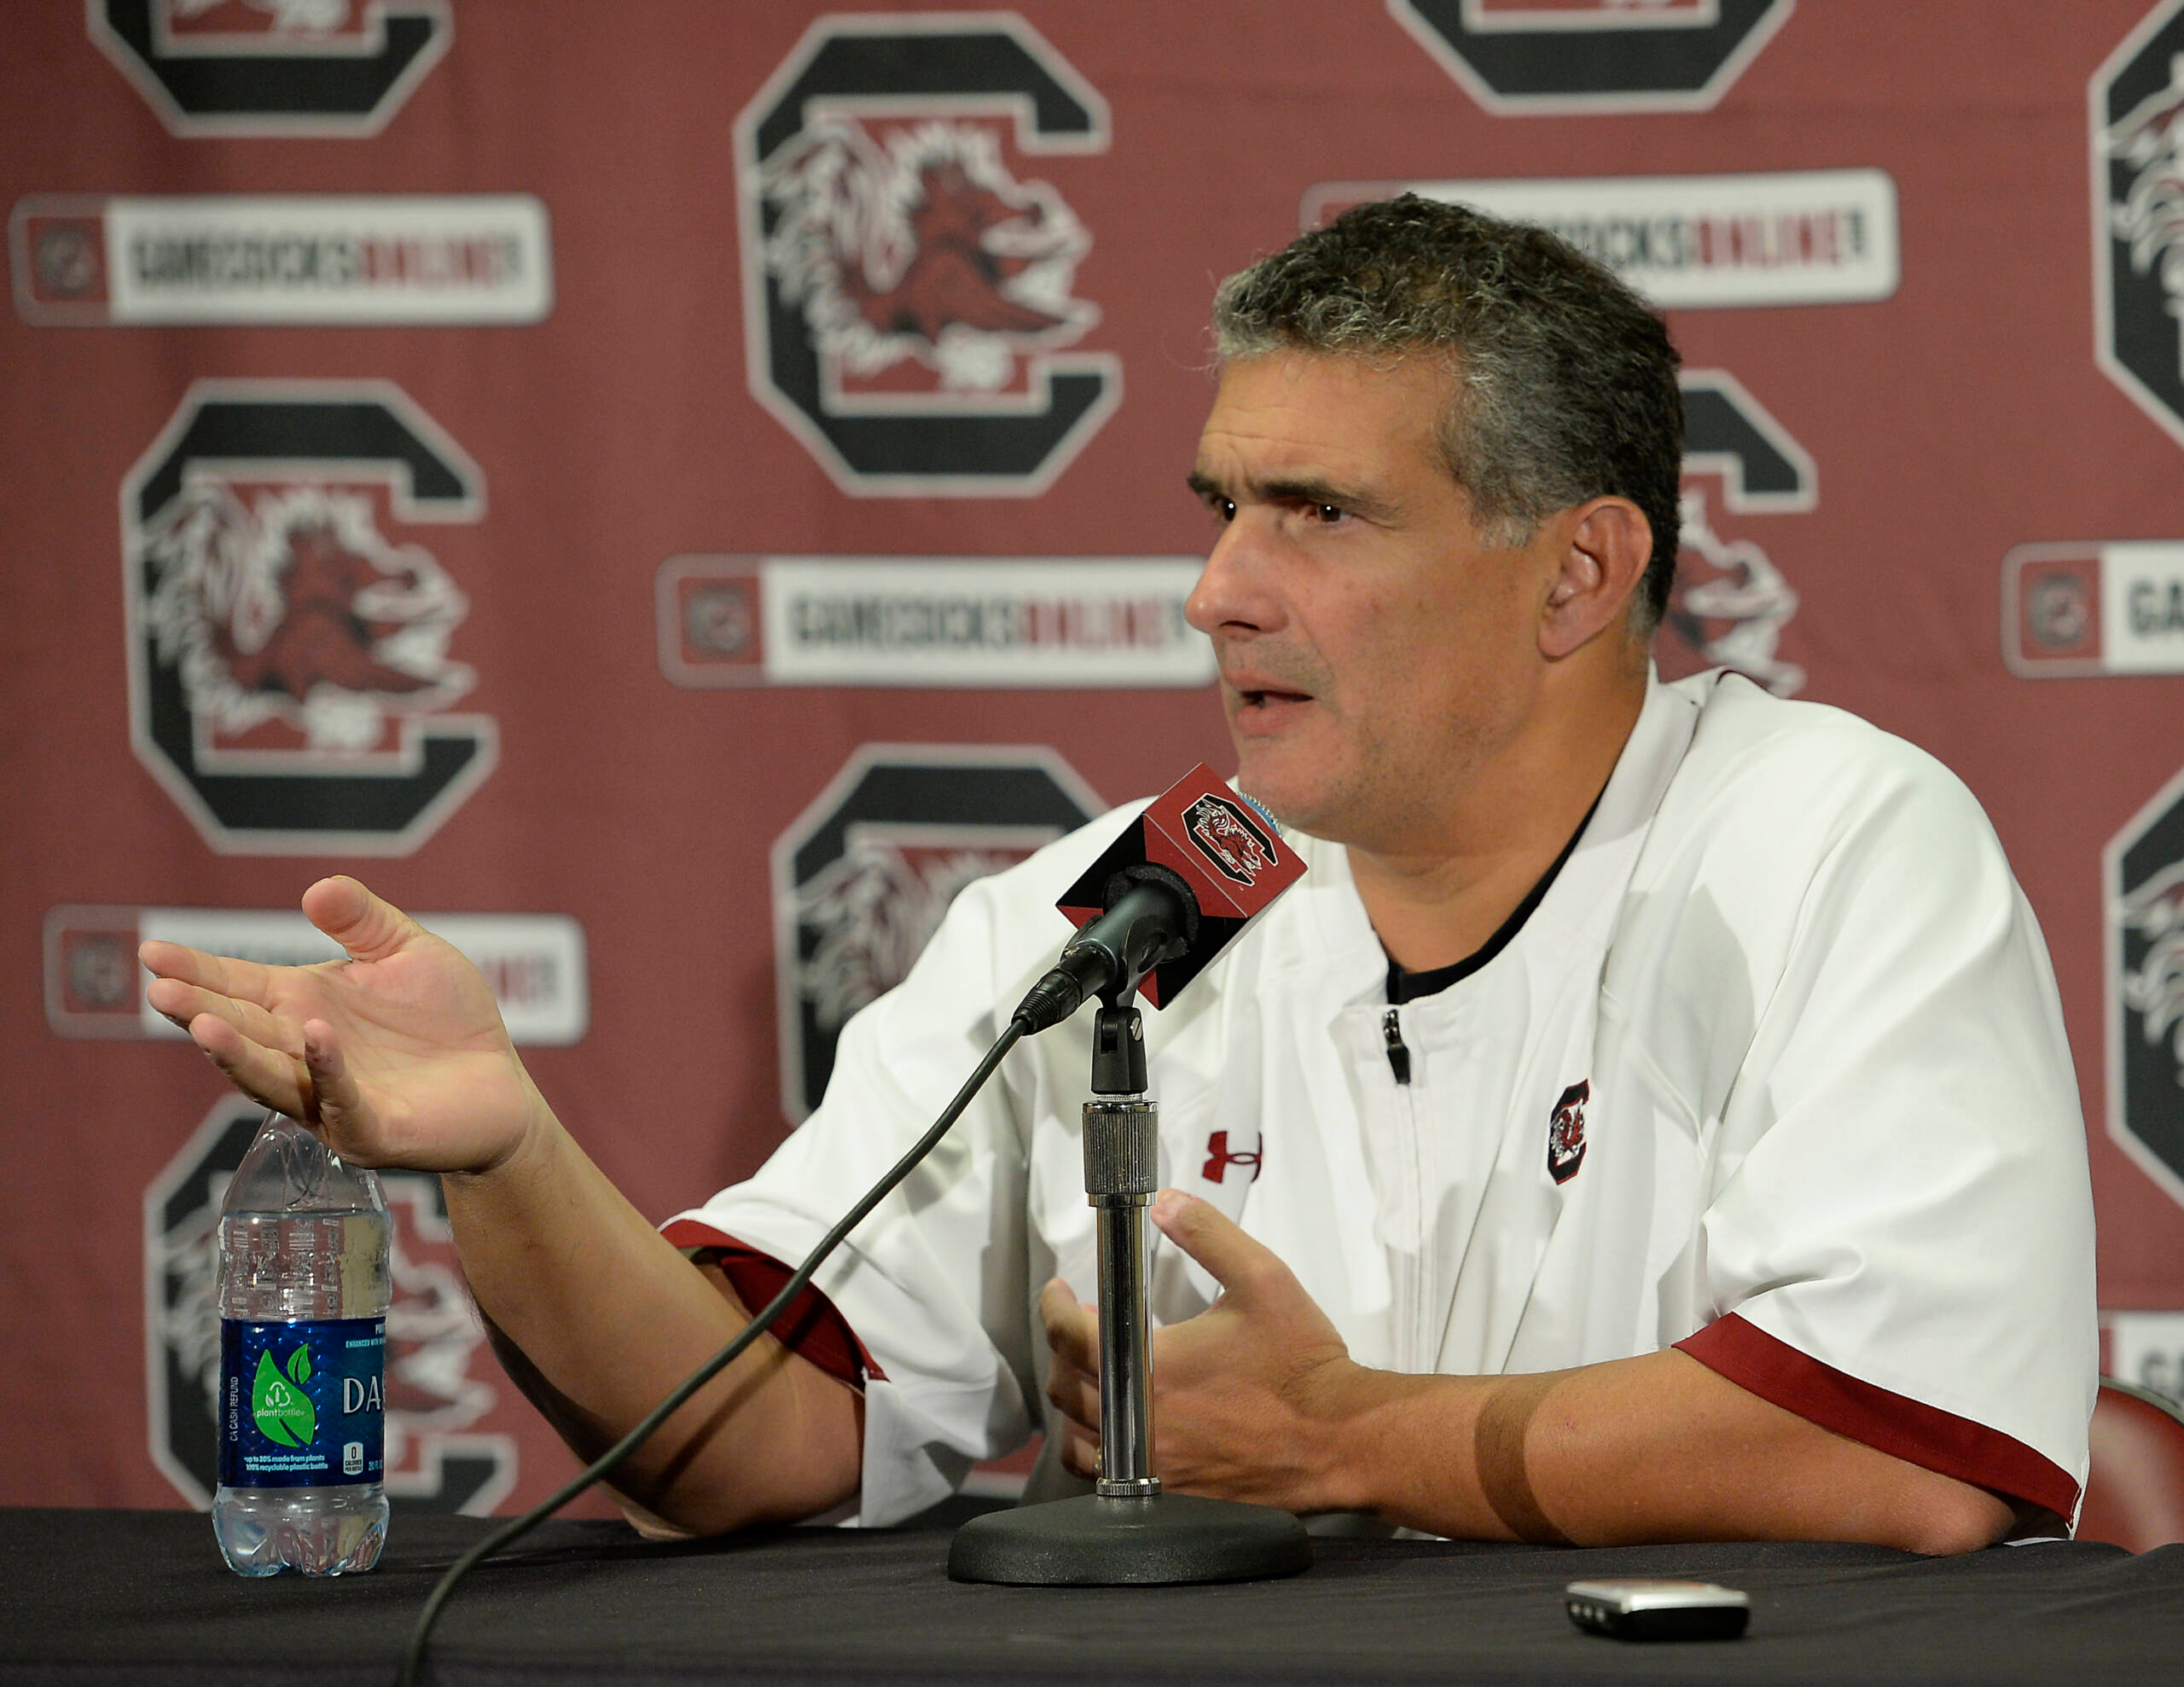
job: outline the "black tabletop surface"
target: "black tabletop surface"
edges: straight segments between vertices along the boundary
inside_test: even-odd
[[[786,1530],[682,1546],[644,1544],[618,1523],[551,1523],[462,1583],[436,1629],[427,1678],[442,1684],[738,1683],[1536,1683],[1596,1680],[1854,1684],[2184,1681],[2184,1546],[2135,1557],[2114,1547],[2056,1542],[1931,1561],[1882,1549],[1799,1544],[1572,1551],[1430,1542],[1319,1540],[1315,1568],[1283,1581],[1170,1589],[1050,1590],[956,1585],[945,1577],[945,1531]],[[398,1516],[380,1565],[363,1576],[247,1581],[226,1571],[200,1514],[0,1509],[0,1683],[193,1683],[303,1687],[388,1683],[421,1603],[440,1570],[490,1526],[474,1519]],[[1748,1635],[1736,1641],[1636,1644],[1580,1634],[1564,1615],[1559,1593],[1570,1580],[1665,1575],[1717,1581],[1747,1591],[1753,1612]]]

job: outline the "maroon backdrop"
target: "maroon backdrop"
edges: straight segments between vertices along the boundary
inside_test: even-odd
[[[2184,26],[2171,0],[1469,0],[1133,6],[1029,0],[1015,13],[822,14],[804,4],[387,0],[44,0],[11,8],[0,118],[15,310],[0,321],[7,732],[0,1040],[9,1095],[0,1209],[0,1502],[178,1504],[201,1486],[206,1213],[247,1126],[200,1058],[144,1027],[126,948],[178,921],[292,943],[233,914],[288,909],[315,876],[349,870],[415,910],[523,918],[464,928],[524,1023],[537,1081],[608,1175],[656,1218],[751,1170],[789,1128],[840,1013],[899,969],[954,887],[1069,821],[1228,753],[1218,709],[1173,606],[1208,530],[1182,483],[1209,396],[1205,311],[1213,281],[1366,184],[1490,183],[1648,270],[1694,377],[1693,493],[1705,511],[1663,666],[1722,660],[1911,738],[1960,772],[1988,809],[2048,933],[2086,1104],[2112,1366],[2160,1388],[2184,1388],[2183,816],[2168,785],[2184,765],[2184,414],[2177,122]],[[483,1507],[542,1496],[569,1462],[476,1343],[423,1181],[400,1183],[395,1482],[404,1504]]]

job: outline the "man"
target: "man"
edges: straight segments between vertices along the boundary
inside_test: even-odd
[[[1147,1030],[1168,1191],[1156,1205],[1154,1469],[1170,1487],[1466,1536],[1589,1543],[1736,1537],[1850,1538],[1940,1553],[2065,1527],[2084,1477],[2094,1361],[2089,1191],[2069,1058],[2039,933],[1977,805],[1929,757],[1858,722],[1718,675],[1660,686],[1646,652],[1673,573],[1681,428],[1673,352],[1658,322],[1609,275],[1543,233],[1409,198],[1356,210],[1224,284],[1216,306],[1222,378],[1190,482],[1220,526],[1188,613],[1217,648],[1242,786],[1284,822],[1311,873]],[[272,971],[148,944],[153,1000],[247,1091],[317,1124],[346,1157],[442,1172],[462,1262],[507,1363],[579,1452],[596,1453],[719,1344],[949,1099],[1066,932],[1050,904],[1119,827],[1115,815],[964,891],[907,982],[846,1027],[826,1102],[755,1179],[653,1232],[584,1158],[521,1070],[475,971],[351,879],[314,884],[304,907],[353,957],[346,966]],[[1097,1416],[1090,1236],[1074,1133],[1089,1038],[1076,1021],[1016,1050],[948,1139],[821,1273],[816,1296],[635,1454],[617,1485],[639,1517],[696,1532],[815,1516],[897,1522],[1043,1423],[1043,1495],[1091,1468]]]

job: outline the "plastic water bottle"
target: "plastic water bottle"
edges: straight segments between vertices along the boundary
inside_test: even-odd
[[[389,1509],[383,1490],[385,1327],[391,1297],[389,1212],[378,1177],[346,1164],[289,1118],[270,1114],[228,1188],[218,1225],[218,1290],[222,1345],[218,1415],[218,1481],[212,1511],[216,1538],[230,1568],[255,1578],[292,1568],[311,1576],[369,1569],[382,1548]]]

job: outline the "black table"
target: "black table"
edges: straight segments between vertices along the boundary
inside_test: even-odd
[[[1875,1548],[1791,1544],[1573,1551],[1426,1542],[1320,1540],[1316,1567],[1296,1579],[1250,1585],[1147,1590],[1043,1590],[955,1585],[945,1578],[945,1531],[778,1530],[723,1543],[648,1545],[617,1523],[551,1523],[462,1585],[435,1631],[427,1678],[447,1687],[579,1687],[579,1684],[1196,1683],[1546,1683],[1594,1679],[1881,1684],[2184,1681],[2184,1546],[2134,1557],[2111,1546],[2056,1543],[1932,1561]],[[385,1687],[432,1580],[489,1525],[473,1519],[398,1516],[381,1565],[366,1576],[243,1581],[220,1565],[206,1517],[192,1513],[0,1510],[0,1683],[76,1687],[169,1683],[243,1687]],[[1664,1574],[1720,1581],[1747,1591],[1754,1610],[1748,1636],[1734,1642],[1640,1644],[1581,1635],[1562,1614],[1559,1591],[1569,1580]]]

